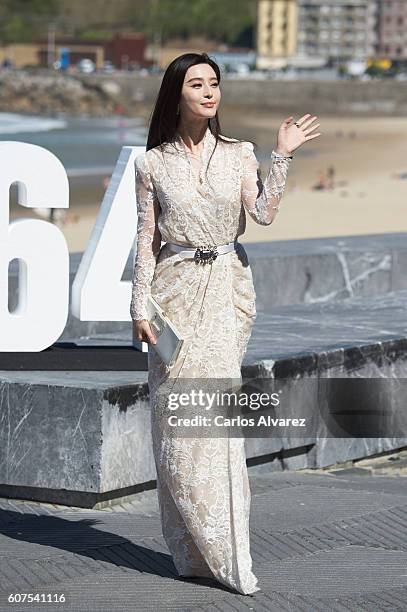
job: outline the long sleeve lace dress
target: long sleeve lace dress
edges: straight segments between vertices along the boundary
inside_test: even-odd
[[[152,346],[148,346],[148,381],[150,397],[152,442],[157,474],[157,490],[163,534],[179,575],[211,577],[245,595],[259,590],[250,555],[249,534],[250,493],[243,437],[221,437],[197,438],[175,436],[169,427],[162,401],[166,396],[166,383],[184,379],[241,379],[241,364],[256,316],[255,295],[251,270],[244,247],[238,241],[236,249],[218,256],[211,264],[197,265],[193,259],[185,259],[160,242],[173,242],[187,246],[220,245],[234,240],[245,232],[246,212],[260,225],[270,225],[276,215],[285,186],[290,160],[273,153],[267,177],[262,181],[252,143],[231,139],[226,143],[216,140],[208,125],[204,138],[201,160],[189,154],[179,134],[173,143],[165,143],[138,156],[135,161],[136,193],[138,216],[136,244],[137,248],[132,284],[131,316],[133,320],[147,319],[146,298],[150,292],[184,337],[184,343],[175,363],[169,368],[163,363]]]

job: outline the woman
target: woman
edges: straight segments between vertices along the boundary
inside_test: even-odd
[[[136,258],[132,283],[131,314],[136,338],[149,343],[148,361],[153,449],[157,473],[157,487],[163,533],[178,573],[185,577],[210,577],[242,594],[251,594],[259,590],[252,566],[249,544],[250,493],[243,438],[180,438],[174,434],[166,419],[167,383],[188,379],[241,379],[241,365],[256,315],[253,281],[245,250],[236,239],[245,232],[246,212],[260,225],[270,225],[278,211],[293,150],[320,134],[311,134],[318,125],[311,125],[316,117],[306,114],[294,124],[290,116],[281,124],[267,179],[262,183],[252,143],[220,136],[218,109],[221,97],[219,67],[205,54],[187,53],[175,59],[165,72],[151,120],[146,151],[135,159],[138,218]],[[150,292],[186,340],[172,368],[167,367],[153,349],[155,337],[148,321],[146,299]],[[211,258],[214,246],[218,247],[218,256],[201,266],[193,259],[194,251],[205,244]]]

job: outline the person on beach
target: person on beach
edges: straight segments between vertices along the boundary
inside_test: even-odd
[[[179,576],[211,578],[239,593],[249,595],[259,591],[258,580],[252,570],[249,537],[250,492],[243,437],[176,437],[166,419],[166,383],[185,380],[241,379],[241,364],[256,316],[255,294],[251,270],[245,249],[237,238],[245,232],[247,213],[259,225],[270,225],[278,212],[294,150],[321,135],[314,132],[316,116],[304,113],[296,122],[291,115],[280,124],[266,179],[262,181],[253,143],[224,136],[221,131],[218,113],[221,99],[219,66],[207,54],[188,53],[175,58],[165,71],[150,122],[146,151],[135,159],[135,185],[138,216],[135,259],[130,310],[135,338],[148,342],[148,381],[150,397],[152,443],[157,476],[157,490],[163,534]],[[148,319],[147,298],[151,294],[184,337],[184,343],[174,364],[169,368],[154,349],[156,338]],[[209,259],[200,262],[199,246],[207,248]]]
[[[333,190],[335,186],[335,167],[332,165],[328,167],[327,174],[328,188],[331,190]]]
[[[314,190],[325,190],[327,187],[327,180],[325,172],[325,170],[321,169],[318,172],[318,178],[317,183],[311,188]]]

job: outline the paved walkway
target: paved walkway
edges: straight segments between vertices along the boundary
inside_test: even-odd
[[[134,502],[99,511],[0,499],[0,610],[55,610],[111,612],[115,610],[225,611],[252,610],[272,612],[405,611],[407,607],[407,450],[389,457],[359,462],[348,469],[271,473],[262,468],[249,468],[252,493],[251,533],[253,563],[262,591],[250,597],[239,595],[210,580],[186,581],[178,577],[162,538],[155,491],[144,492]],[[10,593],[33,593],[53,603],[7,603]],[[55,603],[63,593],[66,603]]]

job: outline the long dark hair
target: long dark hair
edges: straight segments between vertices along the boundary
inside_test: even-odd
[[[174,59],[168,66],[164,74],[151,117],[146,149],[147,151],[164,143],[173,143],[175,139],[179,118],[177,111],[186,72],[192,66],[203,63],[209,64],[213,68],[219,84],[221,79],[221,74],[218,64],[205,53],[185,53]],[[217,111],[214,117],[208,120],[209,129],[216,139],[214,151],[219,140],[228,144],[236,144],[236,141],[225,140],[220,133],[221,130],[218,113]]]

